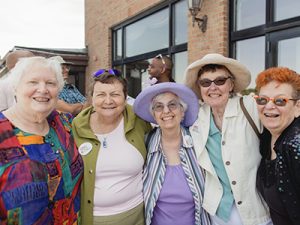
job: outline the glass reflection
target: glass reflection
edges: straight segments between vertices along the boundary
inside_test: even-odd
[[[168,11],[169,10],[165,9],[158,12],[136,22],[130,25],[125,28],[125,32],[126,54],[125,52],[126,57],[129,57],[160,49],[169,47],[168,39],[169,41],[169,16]]]
[[[183,51],[185,52],[182,52],[174,54],[174,75],[176,76],[173,76],[176,82],[179,83],[184,83],[184,72],[187,66],[188,66],[188,62],[187,51]]]
[[[275,0],[275,21],[277,21],[294,17],[299,16],[300,16],[300,1],[298,0]]]
[[[236,59],[242,63],[250,70],[251,74],[251,82],[248,88],[255,88],[255,80],[257,76],[257,74],[263,70],[264,70],[265,66],[265,37],[257,37],[259,38],[254,38],[236,42]]]
[[[236,0],[235,2],[236,6],[236,10],[235,27],[236,30],[240,30],[260,25],[265,24],[265,20],[266,14],[265,15],[266,9],[266,1],[260,0]]]
[[[188,25],[188,9],[186,1],[181,1],[176,4],[175,3],[175,8],[174,12],[175,16],[174,33],[175,33],[174,41],[176,45],[179,44],[185,43],[187,42],[187,38],[188,30],[187,31]]]
[[[298,38],[295,38],[284,40],[278,42],[278,66],[282,66],[287,67],[296,71],[299,73],[300,71],[300,37],[296,37]]]
[[[149,63],[149,60],[141,60],[143,61],[138,61],[131,63],[126,64],[125,67],[125,76],[128,82],[128,95],[135,98],[140,92],[142,89],[142,83],[145,82],[148,77],[148,73],[147,71]]]

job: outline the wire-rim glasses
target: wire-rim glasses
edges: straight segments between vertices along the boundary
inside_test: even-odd
[[[183,105],[179,104],[181,103],[177,101],[172,101],[170,102],[165,105],[166,104],[164,104],[160,102],[155,103],[152,107],[152,110],[155,112],[162,112],[164,109],[166,105],[170,112],[171,111],[172,112],[174,111]]]

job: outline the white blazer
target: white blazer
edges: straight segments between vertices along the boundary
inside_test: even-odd
[[[229,99],[223,117],[221,146],[223,162],[229,179],[236,205],[244,225],[256,225],[268,221],[270,217],[267,205],[259,195],[256,188],[256,177],[257,169],[259,165],[261,157],[259,151],[259,140],[253,129],[247,120],[240,106],[239,97],[236,96]],[[198,118],[190,128],[190,130],[193,140],[198,162],[206,172],[206,176],[203,206],[211,215],[215,215],[223,193],[222,186],[212,164],[207,150],[205,146],[209,135],[210,117],[211,110],[209,105],[203,104],[200,108]],[[260,124],[255,101],[251,96],[243,96],[245,106],[260,131],[262,131],[262,125]]]

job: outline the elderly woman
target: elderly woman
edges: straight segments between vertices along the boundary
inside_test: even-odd
[[[146,155],[146,148],[144,142],[144,135],[151,130],[151,125],[142,120],[135,115],[131,106],[126,104],[127,90],[127,83],[118,70],[110,69],[108,70],[102,69],[93,74],[92,91],[92,106],[82,111],[73,121],[73,131],[80,152],[83,158],[85,167],[83,184],[82,203],[82,221],[84,225],[100,224],[121,225],[144,225],[142,185],[142,171]]]
[[[257,186],[262,195],[270,208],[271,217],[274,224],[279,225],[285,224],[296,225],[300,225],[300,163],[300,119],[298,115],[300,107],[300,76],[295,72],[287,68],[271,68],[264,71],[259,74],[256,80],[258,95],[255,97],[260,118],[265,128],[261,140],[260,150],[262,155],[262,159],[258,171],[257,182]]]
[[[147,160],[144,171],[144,194],[146,225],[205,225],[210,224],[209,215],[201,208],[204,185],[204,177],[200,168],[197,162],[192,140],[186,127],[191,125],[196,120],[199,108],[195,94],[188,88],[184,85],[170,82],[166,82],[149,87],[139,94],[135,100],[134,107],[135,113],[145,120],[158,125],[159,127],[151,132],[147,138],[148,153]]]
[[[258,114],[254,99],[249,96],[239,97],[235,94],[246,88],[250,82],[251,76],[247,68],[236,60],[225,57],[219,54],[209,54],[200,59],[188,66],[185,76],[186,83],[198,96],[201,105],[198,118],[190,128],[190,131],[194,141],[198,161],[201,167],[203,167],[206,173],[205,188],[203,206],[209,213],[214,224],[221,225],[258,225],[271,223],[268,210],[257,191],[256,186],[256,173],[261,157],[259,151],[259,139],[247,118],[241,106],[241,102],[245,105],[247,112],[251,115],[253,124],[261,131]]]
[[[59,92],[63,86],[60,66],[57,62],[40,57],[21,58],[11,73],[16,101],[15,105],[0,113],[0,224],[79,224],[80,194],[80,188],[83,172],[83,161],[77,150],[72,136],[69,118],[54,111],[58,97]]]

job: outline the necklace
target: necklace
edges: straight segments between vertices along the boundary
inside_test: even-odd
[[[107,148],[107,138],[105,136],[102,141],[102,144],[103,148]]]

